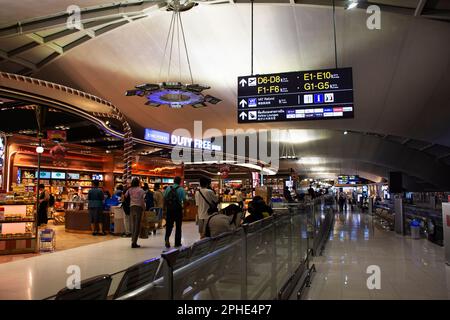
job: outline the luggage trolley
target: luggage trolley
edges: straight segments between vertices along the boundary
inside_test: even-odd
[[[56,247],[56,235],[54,230],[52,229],[44,229],[39,231],[39,246],[40,252],[51,252],[55,251]]]

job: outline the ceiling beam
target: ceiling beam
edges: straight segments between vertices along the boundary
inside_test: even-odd
[[[31,62],[27,60],[17,57],[12,57],[8,56],[8,53],[2,50],[0,50],[0,58],[2,58],[10,61],[25,67],[34,71],[37,70],[37,67]]]
[[[40,45],[40,44],[34,41],[33,41],[31,42],[30,42],[17,48],[11,50],[7,52],[7,55],[10,57],[21,54],[22,53],[32,49]]]
[[[26,36],[33,40],[37,43],[41,45],[43,45],[47,47],[60,54],[63,54],[63,48],[60,46],[54,43],[44,41],[46,39],[36,34],[32,33],[33,34],[29,34]]]
[[[50,62],[60,56],[61,55],[57,52],[54,52],[36,64],[36,66],[38,69],[43,67],[46,64]]]
[[[126,14],[141,13],[145,10],[147,10],[164,1],[158,0],[132,0],[115,3],[93,6],[81,9],[81,22],[86,23],[100,19],[116,17],[122,17]],[[66,26],[67,21],[70,16],[68,12],[61,12],[54,15],[21,21],[5,27],[0,28],[0,37],[7,37],[33,33],[54,28]]]

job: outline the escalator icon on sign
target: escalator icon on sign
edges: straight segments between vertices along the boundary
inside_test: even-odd
[[[257,111],[249,111],[248,114],[248,119],[251,120],[257,120]]]

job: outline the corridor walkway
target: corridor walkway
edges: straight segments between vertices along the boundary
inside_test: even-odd
[[[446,299],[450,299],[450,267],[445,265],[443,248],[430,242],[426,239],[414,240],[407,236],[401,236],[389,231],[385,231],[372,224],[372,218],[368,215],[349,211],[344,214],[337,214],[334,228],[322,256],[314,258],[317,272],[313,277],[311,288],[304,295],[304,299]],[[368,290],[367,280],[371,274],[366,273],[367,268],[372,265],[379,266],[381,273],[381,289]]]

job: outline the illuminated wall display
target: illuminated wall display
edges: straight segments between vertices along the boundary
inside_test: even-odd
[[[352,68],[341,68],[324,70],[292,72],[238,77],[238,123],[290,121],[350,118],[354,118]]]
[[[221,151],[221,146],[213,144],[208,140],[196,139],[170,134],[166,132],[159,131],[151,129],[145,129],[145,134],[144,138],[145,140],[157,143],[175,145],[186,147],[191,147],[197,149],[213,150],[217,151]]]

